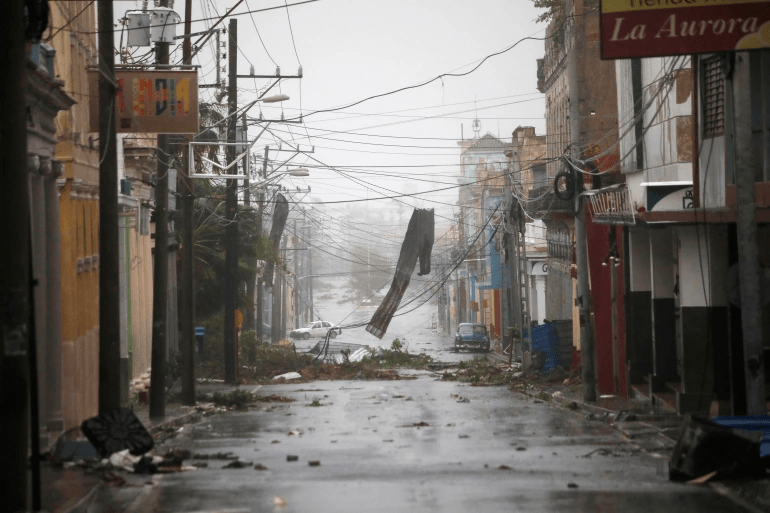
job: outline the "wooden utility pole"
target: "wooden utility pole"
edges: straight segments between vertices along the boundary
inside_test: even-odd
[[[181,402],[185,405],[195,405],[196,399],[194,346],[195,342],[194,327],[195,321],[194,276],[193,268],[194,248],[193,214],[194,190],[190,171],[192,164],[189,158],[189,147],[183,146],[183,171],[179,175],[182,209],[182,229],[180,293],[180,300],[179,311],[181,328],[180,347],[182,358],[181,393]],[[185,35],[189,36],[191,29],[191,22],[192,0],[185,0],[185,16],[184,27]],[[183,44],[183,65],[191,65],[191,37],[185,37]]]
[[[100,199],[99,232],[100,263],[99,274],[99,414],[105,414],[120,406],[120,314],[118,232],[118,197],[115,102],[116,94],[114,75],[113,6],[111,1],[99,1],[98,6],[99,83],[99,195]]]
[[[236,364],[235,323],[235,311],[237,307],[238,271],[238,245],[237,194],[238,180],[232,179],[227,181],[225,206],[226,210],[225,255],[224,342],[224,359],[225,383],[234,384],[236,380],[235,368]],[[228,125],[227,140],[231,143],[236,142],[236,134],[237,118],[235,114],[237,107],[237,19],[231,19],[229,23],[228,68]],[[235,146],[229,145],[227,151],[227,164],[233,163],[236,153]]]
[[[168,323],[168,307],[167,303],[168,287],[168,224],[167,217],[168,195],[169,147],[169,138],[167,134],[157,134],[157,182],[156,186],[155,231],[153,296],[153,315],[151,361],[150,403],[149,414],[150,418],[161,418],[165,416],[165,376]],[[169,43],[157,42],[155,47],[156,53],[156,62],[162,70],[169,62]],[[159,7],[168,7],[168,0],[161,0]]]
[[[0,191],[0,236],[6,248],[0,268],[0,320],[2,324],[0,331],[0,398],[3,405],[3,418],[0,422],[0,459],[5,467],[0,480],[0,494],[3,498],[3,508],[9,511],[26,511],[29,490],[26,470],[29,447],[29,381],[27,355],[30,289],[29,176],[27,172],[27,122],[25,88],[26,80],[26,64],[24,14],[24,2],[14,0],[6,4],[6,12],[0,22],[6,43],[0,55],[0,69],[4,70],[0,79],[2,98],[0,106],[0,171],[4,179]]]

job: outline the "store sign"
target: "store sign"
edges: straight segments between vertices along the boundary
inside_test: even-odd
[[[198,82],[197,71],[138,70],[120,71],[115,70],[115,81],[118,85],[113,116],[116,121],[117,133],[165,133],[176,134],[195,133],[199,132],[198,115]],[[89,74],[90,104],[89,102],[91,132],[99,132],[98,72],[92,70]]]
[[[770,0],[601,0],[601,55],[603,59],[659,56],[770,48]]]

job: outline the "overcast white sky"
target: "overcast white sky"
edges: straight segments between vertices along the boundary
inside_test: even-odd
[[[543,37],[545,25],[533,23],[538,13],[530,0],[323,0],[288,8],[291,30],[286,8],[238,16],[238,73],[248,73],[252,64],[257,74],[274,74],[277,62],[283,74],[295,74],[301,62],[304,79],[283,81],[279,91],[292,97],[278,107],[262,107],[265,118],[294,117],[301,112],[306,116],[305,125],[270,125],[275,134],[308,148],[315,146],[313,158],[301,156],[295,161],[311,169],[310,178],[285,180],[285,184],[310,185],[313,193],[308,202],[374,198],[400,193],[422,193],[414,198],[402,198],[410,206],[437,207],[437,214],[448,217],[457,198],[457,189],[430,193],[434,189],[455,185],[459,170],[459,146],[462,125],[465,138],[473,137],[471,122],[479,116],[482,136],[487,131],[508,141],[516,126],[535,126],[538,133],[544,133],[544,98],[536,89],[536,59],[543,57],[543,41],[525,41],[505,54],[491,58],[468,76],[443,78],[428,85],[375,99],[337,112],[310,114],[317,110],[332,108],[431,79],[443,73],[467,71],[485,57],[506,48],[527,36]],[[193,20],[222,15],[236,0],[193,0]],[[196,55],[196,63],[202,65],[200,83],[214,82],[213,43]],[[239,104],[255,99],[259,89],[269,84],[268,80],[239,79]],[[245,0],[234,13],[283,5],[282,0]],[[141,5],[140,1],[115,2],[115,16]],[[206,30],[214,21],[193,22],[192,32]],[[184,0],[176,0],[174,9],[184,18]],[[254,149],[278,140],[264,135]],[[201,101],[210,101],[215,90],[203,89]],[[346,205],[328,205],[328,212],[342,211]],[[260,129],[251,127],[250,136],[255,137]],[[181,47],[171,57],[181,59]],[[346,176],[322,165],[339,168]],[[258,116],[257,106],[250,113]]]

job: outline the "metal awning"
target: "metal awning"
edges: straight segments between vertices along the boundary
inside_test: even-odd
[[[610,186],[593,191],[586,191],[582,194],[590,198],[593,214],[592,218],[594,222],[600,224],[627,225],[636,225],[636,211],[626,184],[623,183]]]

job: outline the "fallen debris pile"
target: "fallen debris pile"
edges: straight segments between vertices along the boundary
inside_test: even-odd
[[[295,399],[275,394],[267,395],[261,395],[257,393],[241,389],[237,389],[230,392],[224,393],[202,394],[197,399],[202,402],[211,403],[216,406],[231,409],[243,409],[247,408],[249,404],[260,402],[293,402]]]
[[[522,373],[520,364],[516,363],[510,366],[506,363],[494,363],[486,357],[482,357],[460,362],[453,368],[446,369],[440,379],[447,381],[467,382],[474,386],[510,385],[514,388],[523,388],[534,385],[551,385],[555,384],[579,387],[581,382],[580,376],[576,374],[567,376],[563,368],[557,366],[551,373],[543,374],[535,369],[529,369]]]
[[[704,482],[709,479],[760,477],[765,476],[770,465],[770,457],[760,458],[760,445],[763,433],[732,429],[718,424],[710,420],[696,417],[687,417],[685,428],[673,451],[669,466],[669,479],[675,481]]]

